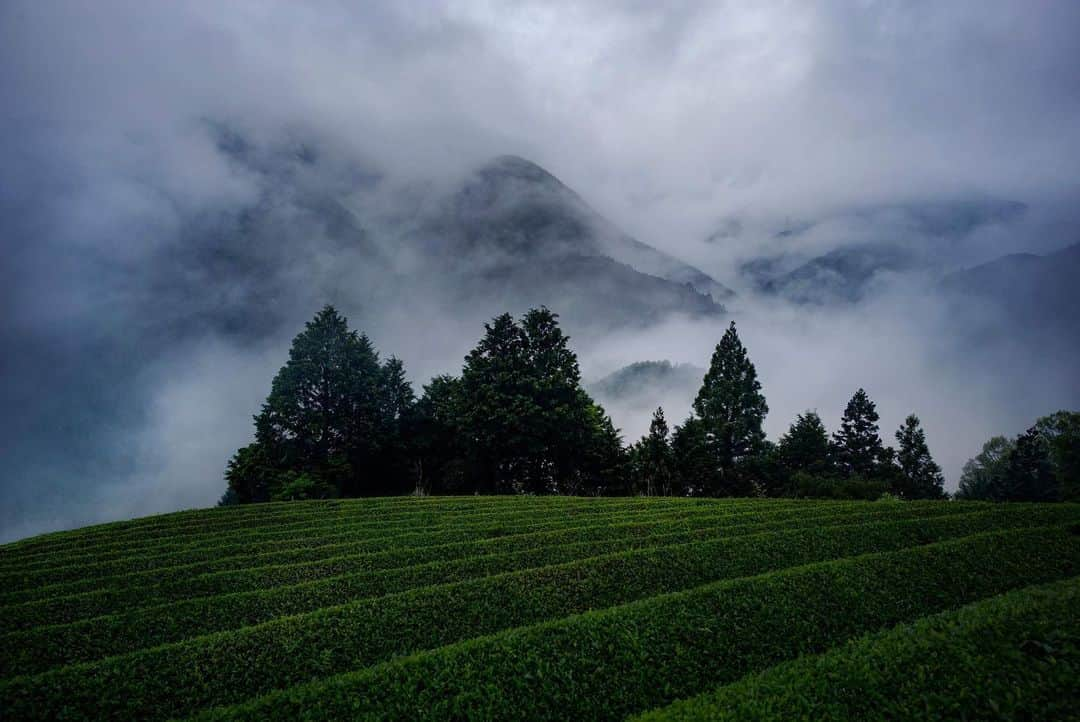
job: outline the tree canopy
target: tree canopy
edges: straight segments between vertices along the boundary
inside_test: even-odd
[[[368,337],[353,329],[333,306],[325,306],[293,340],[285,364],[275,376],[255,422],[254,441],[237,450],[226,466],[227,488],[221,504],[412,493],[621,494],[712,496],[803,496],[875,500],[888,492],[903,499],[946,499],[943,473],[932,457],[920,419],[911,413],[896,432],[897,450],[882,443],[876,406],[862,387],[851,397],[832,438],[816,411],[800,413],[775,445],[766,438],[763,426],[768,407],[755,367],[732,322],[720,338],[686,420],[670,430],[663,408],[655,409],[647,434],[627,449],[610,416],[584,391],[577,357],[555,314],[545,307],[531,309],[518,319],[504,312],[485,324],[476,346],[465,356],[460,375],[434,376],[417,399],[402,361],[391,355],[384,363]],[[1080,494],[1080,413],[1062,411],[1043,417],[1015,440],[995,436],[964,468],[957,497],[965,499],[1051,501]]]

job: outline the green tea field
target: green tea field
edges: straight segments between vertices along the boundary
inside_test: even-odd
[[[503,497],[409,497],[263,504],[183,512],[39,536],[0,547],[0,719],[321,719],[650,719],[1066,719],[1080,714],[1080,505],[647,498]]]

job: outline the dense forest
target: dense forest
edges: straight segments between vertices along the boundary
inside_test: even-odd
[[[671,429],[662,408],[655,409],[648,435],[626,447],[607,413],[583,388],[577,359],[553,312],[541,306],[517,319],[505,313],[485,324],[483,337],[465,358],[460,376],[436,376],[416,395],[398,358],[381,359],[373,344],[331,306],[324,307],[296,338],[255,421],[255,440],[235,453],[226,466],[227,489],[221,504],[337,497],[445,494],[516,494],[818,497],[857,499],[946,499],[943,474],[931,455],[919,418],[911,413],[895,433],[896,447],[882,441],[875,402],[859,387],[847,404],[838,430],[830,436],[816,411],[802,412],[776,443],[767,439],[762,425],[769,409],[754,367],[733,321],[716,347],[688,418]],[[1080,413],[1061,411],[1041,419],[1014,440],[995,436],[965,467],[956,497],[1000,501],[1047,501],[1080,499]]]

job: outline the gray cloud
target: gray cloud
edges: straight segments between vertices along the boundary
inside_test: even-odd
[[[820,253],[883,233],[933,256],[939,273],[1017,251],[1046,252],[1080,239],[1076,158],[1080,156],[1080,5],[1070,2],[667,3],[290,3],[15,2],[0,10],[0,227],[0,319],[3,482],[2,537],[215,501],[225,456],[250,433],[250,421],[291,336],[320,304],[333,300],[387,352],[403,356],[416,382],[458,367],[483,318],[502,309],[445,308],[434,286],[402,289],[403,280],[385,269],[407,266],[397,227],[471,168],[503,152],[526,156],[553,172],[628,233],[699,266],[744,293],[730,306],[758,364],[772,408],[769,433],[778,435],[797,411],[816,407],[833,426],[852,388],[864,384],[882,408],[886,432],[911,410],[919,411],[953,482],[962,463],[990,433],[1014,433],[1035,416],[1080,400],[1068,357],[1037,361],[1017,350],[998,347],[968,355],[946,310],[906,280],[856,308],[800,309],[751,296],[736,269],[745,259],[782,252]],[[625,363],[659,356],[703,366],[720,327],[675,319],[642,333],[575,337],[587,375],[595,377]],[[867,221],[864,209],[993,197],[1028,204],[1022,221],[986,225],[952,238],[910,233],[892,215]],[[801,238],[777,239],[776,231],[795,221],[813,226]],[[377,245],[387,267],[374,267],[357,243]],[[616,419],[632,437],[644,428],[639,414]],[[242,139],[247,151],[223,141],[223,130]]]

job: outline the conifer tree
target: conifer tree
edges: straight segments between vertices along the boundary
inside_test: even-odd
[[[812,474],[827,474],[830,470],[829,441],[826,429],[819,415],[812,410],[797,415],[795,422],[791,425],[788,432],[781,437],[777,449],[777,455],[785,473],[789,475],[801,472]]]
[[[395,495],[409,492],[415,487],[413,450],[416,397],[411,385],[406,378],[403,362],[392,355],[382,366],[379,381],[379,413],[380,427],[378,431],[379,446],[376,452],[376,467],[369,482],[369,493],[381,495]]]
[[[433,378],[423,389],[423,394],[416,406],[412,428],[413,436],[411,445],[414,453],[414,492],[419,495],[431,493],[460,493],[465,491],[463,437],[458,414],[462,407],[460,401],[460,383],[457,378],[447,375],[441,375]]]
[[[693,405],[696,416],[700,419],[706,434],[707,442],[716,466],[718,486],[712,492],[721,495],[737,495],[748,491],[747,480],[738,478],[736,467],[739,462],[763,450],[765,438],[763,422],[768,409],[755,369],[738,335],[733,321],[714,350],[708,370]]]
[[[530,310],[519,324],[507,313],[485,325],[485,334],[477,347],[467,356],[460,383],[458,423],[466,456],[466,474],[478,484],[478,491],[504,493],[597,493],[597,488],[613,488],[612,469],[622,470],[624,452],[616,429],[601,408],[596,405],[581,386],[577,357],[569,347],[569,338],[558,328],[557,315],[543,307]]]
[[[676,473],[675,478],[676,494],[684,496],[702,496],[710,494],[720,485],[719,471],[715,460],[715,456],[710,448],[708,436],[704,423],[697,417],[691,416],[680,426],[676,426],[672,435],[672,447]]]
[[[237,452],[229,463],[225,478],[240,502],[280,499],[396,493],[403,487],[404,422],[414,399],[401,362],[392,358],[384,367],[368,338],[348,328],[347,320],[328,304],[294,337],[286,364],[274,378],[269,396],[255,419],[256,441]]]
[[[484,325],[485,332],[477,346],[466,357],[460,384],[460,419],[468,456],[469,476],[475,480],[476,490],[482,493],[504,493],[513,491],[527,453],[530,418],[519,412],[525,409],[530,395],[526,350],[528,341],[526,335],[510,314],[503,313]]]
[[[833,441],[834,457],[840,472],[846,476],[859,476],[865,479],[873,479],[881,474],[886,461],[886,453],[879,435],[878,416],[875,405],[869,398],[864,389],[859,388],[846,406],[839,431],[834,434]]]
[[[672,494],[673,484],[675,472],[673,454],[669,437],[669,429],[661,406],[654,412],[650,425],[649,434],[640,440],[637,451],[637,465],[640,478],[641,490],[646,496],[663,495],[667,496]]]
[[[945,497],[943,476],[940,467],[933,459],[927,446],[925,433],[917,416],[910,414],[895,435],[898,443],[898,450],[896,456],[900,471],[896,478],[897,487],[893,490],[904,499],[939,499]]]
[[[284,469],[313,476],[333,485],[344,495],[355,495],[362,492],[368,466],[376,450],[380,422],[379,391],[381,371],[377,354],[367,337],[349,330],[346,319],[331,306],[325,306],[293,341],[287,363],[274,378],[271,392],[256,419],[256,439],[273,464]]]

